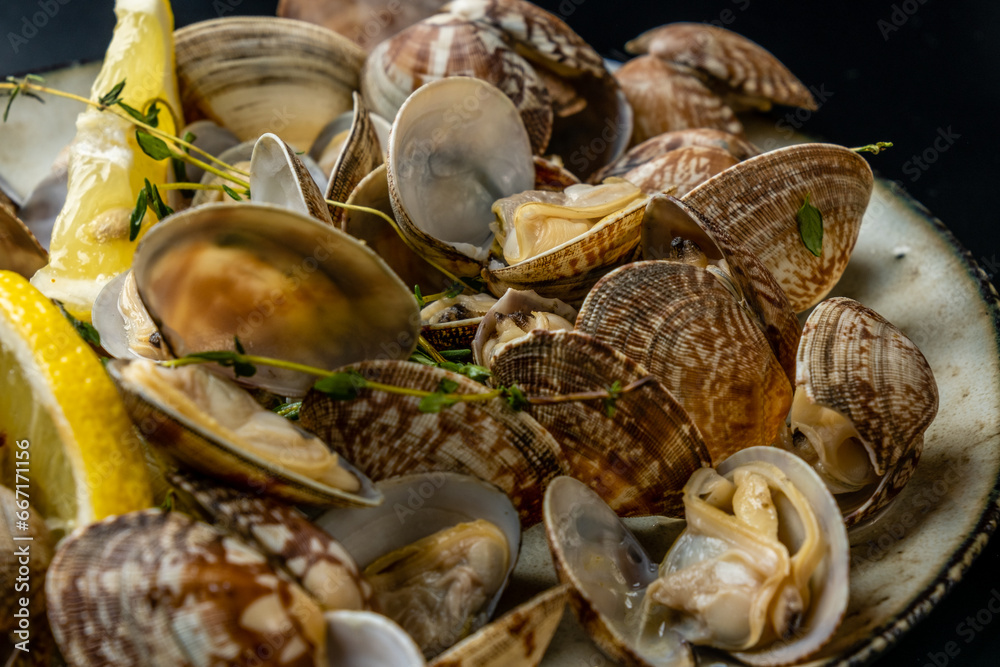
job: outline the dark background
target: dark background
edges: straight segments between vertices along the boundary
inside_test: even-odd
[[[644,29],[672,21],[711,22],[743,34],[769,49],[807,85],[827,93],[819,111],[803,119],[792,111],[786,122],[809,134],[849,147],[889,139],[896,147],[868,160],[879,175],[897,181],[948,225],[985,270],[994,276],[1000,272],[1000,158],[997,127],[1000,115],[1000,3],[966,0],[911,0],[823,3],[768,3],[757,0],[692,0],[654,3],[599,0],[549,0],[538,3],[562,17],[605,55],[621,58],[624,43]],[[112,0],[1,0],[0,5],[0,75],[44,70],[76,60],[100,59],[113,28]],[[991,614],[991,621],[968,644],[955,628],[968,617],[987,610],[992,596],[1000,590],[1000,540],[994,539],[957,588],[893,650],[876,663],[880,665],[931,666],[957,665],[990,666],[1000,664],[1000,614]],[[177,26],[223,14],[274,14],[276,0],[174,0]],[[9,36],[31,34],[25,23],[47,7],[51,15],[26,43]],[[954,658],[945,655],[947,642],[954,642],[960,652]],[[788,108],[773,114],[776,121],[786,116]]]

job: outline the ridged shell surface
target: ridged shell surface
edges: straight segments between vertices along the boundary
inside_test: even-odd
[[[636,167],[624,174],[623,178],[633,183],[648,193],[668,192],[679,198],[712,176],[738,163],[737,159],[727,152],[719,148],[695,146],[691,146],[672,151]]]
[[[601,399],[531,406],[526,410],[555,437],[563,449],[570,475],[590,485],[620,515],[674,514],[681,509],[681,490],[694,470],[710,463],[709,453],[697,428],[678,401],[658,381],[653,381],[615,400],[613,415],[607,416]],[[516,384],[529,395],[544,396],[606,391],[616,380],[624,387],[649,375],[646,369],[593,337],[579,332],[535,332],[525,339],[508,344],[496,356],[491,368],[497,381],[504,385]]]
[[[334,166],[324,193],[325,199],[345,203],[359,183],[370,173],[384,161],[380,143],[367,107],[359,93],[353,93],[354,111],[348,137]],[[346,216],[348,210],[334,205],[328,205],[334,224],[339,225]]]
[[[783,287],[796,311],[800,312],[819,302],[838,281],[850,258],[873,187],[873,175],[866,161],[850,149],[830,144],[802,144],[772,151],[740,163],[715,176],[683,197],[683,201],[696,211],[715,222],[750,253],[758,257]],[[823,221],[822,251],[819,257],[812,254],[802,242],[796,216],[808,194],[811,204],[820,211]]]
[[[762,99],[769,102],[815,110],[817,106],[809,90],[776,58],[762,47],[741,35],[719,27],[701,23],[674,23],[649,30],[626,45],[626,50],[633,54],[648,53],[668,61],[684,65],[705,73],[731,88],[737,93],[753,100]]]
[[[759,150],[745,139],[721,130],[704,128],[669,131],[652,137],[630,149],[622,158],[595,174],[591,182],[598,183],[610,176],[622,176],[635,168],[672,151],[693,146],[722,149],[731,155],[738,161],[744,160],[759,154]]]
[[[698,267],[666,261],[642,261],[621,267],[602,279],[584,301],[577,320],[577,329],[596,337],[651,371],[685,408],[704,437],[713,462],[717,464],[736,451],[753,445],[770,444],[783,424],[791,402],[791,386],[759,328],[742,310],[730,292],[711,273]]]
[[[501,399],[478,402],[461,402],[435,413],[419,412],[419,398],[363,389],[354,400],[336,401],[314,390],[307,395],[300,412],[301,425],[318,435],[375,480],[426,471],[450,471],[472,475],[496,485],[506,493],[518,509],[525,526],[539,521],[542,497],[547,481],[562,471],[559,446],[548,432],[527,414],[516,412]],[[455,373],[408,362],[372,361],[354,365],[367,380],[434,392],[443,379],[458,383],[457,393],[478,393],[489,391],[486,387]]]

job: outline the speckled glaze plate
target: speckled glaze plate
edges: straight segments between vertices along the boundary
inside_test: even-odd
[[[834,639],[810,665],[861,665],[874,659],[917,623],[961,577],[992,534],[1000,514],[1000,335],[1000,307],[997,294],[983,273],[942,223],[891,183],[878,180],[849,267],[832,294],[854,298],[885,316],[917,343],[932,366],[940,391],[940,409],[926,436],[924,453],[913,478],[891,507],[873,524],[853,534],[849,612]],[[10,123],[0,130],[0,175],[15,185],[15,193],[24,196],[72,134],[78,107],[60,100],[46,106],[43,114],[27,103],[15,106]],[[502,606],[507,608],[557,583],[540,525],[525,534],[521,558]],[[542,664],[548,667],[596,667],[614,664],[594,647],[568,610]],[[58,88],[86,91],[97,69],[92,66],[57,73]],[[781,145],[772,125],[749,124],[751,139],[765,149]],[[701,661],[701,665],[728,664],[719,657]]]

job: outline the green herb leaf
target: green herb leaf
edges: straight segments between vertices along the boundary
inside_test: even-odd
[[[8,102],[5,108],[3,116],[3,121],[7,123],[9,112],[13,102],[21,91],[20,87],[16,87],[11,91]]]
[[[255,366],[251,363],[243,360],[235,360],[232,365],[235,377],[250,377],[256,374],[257,370]]]
[[[125,78],[117,84],[107,93],[99,99],[99,103],[105,107],[109,107],[115,105],[120,101],[120,97],[126,82]]]
[[[149,206],[154,212],[159,220],[161,220],[174,213],[173,209],[165,204],[162,200],[158,189],[150,183],[148,179],[144,179],[145,183],[145,190]]]
[[[116,105],[127,111],[126,112],[136,120],[152,127],[158,127],[158,117],[160,109],[155,102],[151,105],[148,112],[144,113],[119,100]]]
[[[457,402],[455,398],[451,397],[444,393],[437,392],[422,398],[418,406],[418,410],[423,413],[438,413],[443,409],[452,405]]]
[[[164,499],[159,508],[164,512],[170,512],[174,510],[175,502],[176,495],[174,489],[169,489],[166,494]]]
[[[800,237],[807,250],[817,257],[821,256],[822,252],[823,230],[822,214],[818,209],[810,204],[810,194],[807,194],[803,204],[796,214]]]
[[[141,227],[142,222],[145,216],[148,205],[148,201],[146,189],[142,189],[138,196],[136,205],[130,216],[129,223],[129,240],[134,241],[138,237]]]
[[[336,400],[350,400],[358,397],[358,390],[366,385],[363,377],[355,371],[345,371],[336,373],[319,380],[312,386],[317,390]]]
[[[436,391],[447,394],[455,392],[458,389],[459,385],[458,383],[452,380],[445,378],[440,381]]]
[[[530,404],[527,398],[521,389],[516,384],[509,387],[505,390],[506,397],[510,406],[515,410],[519,411],[529,406]]]
[[[183,141],[187,143],[191,143],[195,141],[197,137],[196,135],[189,131],[187,131],[182,138]],[[186,147],[185,146],[184,151],[188,153],[191,151]]]
[[[144,130],[138,129],[136,132],[136,138],[140,147],[145,154],[157,161],[170,158],[173,154],[165,142],[157,137],[155,137]]]
[[[463,292],[466,288],[466,286],[460,282],[454,282],[451,286],[445,293],[443,298],[453,298],[457,296]]]
[[[868,152],[874,155],[894,146],[892,142],[876,142],[875,144],[871,144],[850,149],[851,150],[858,153]]]
[[[617,401],[621,396],[622,390],[621,382],[616,380],[608,389],[609,396],[603,399],[603,411],[608,418],[613,418],[617,409],[616,405]]]
[[[422,309],[427,305],[423,298],[421,289],[419,285],[414,285],[413,292],[419,308]]]
[[[408,360],[411,362],[429,366],[437,366],[437,362],[432,359],[426,355],[418,351],[414,351],[411,355]]]
[[[472,352],[471,349],[456,349],[452,350],[442,350],[438,352],[443,357],[452,361],[456,360],[460,361],[471,356]]]
[[[96,347],[101,347],[101,342],[99,332],[90,324],[77,319],[68,312],[61,301],[53,300],[62,314],[74,327],[78,334],[86,342]]]
[[[234,336],[234,346],[236,351],[240,354],[245,355],[246,351],[243,345],[239,339],[238,336]]]
[[[174,156],[171,156],[171,162],[176,182],[181,183],[187,183],[188,179],[186,169],[186,164],[180,159]],[[181,191],[185,193],[191,192],[188,190]]]
[[[281,416],[285,417],[290,420],[294,421],[298,420],[300,410],[302,405],[302,401],[296,401],[292,402],[284,403],[275,407],[272,411]]]
[[[222,188],[224,192],[236,201],[242,201],[242,197],[238,193],[228,186],[222,183]]]
[[[184,358],[192,358],[215,362],[221,366],[233,368],[236,377],[252,377],[257,371],[255,365],[243,358],[243,355],[238,352],[228,351],[205,351],[207,352],[191,353]]]

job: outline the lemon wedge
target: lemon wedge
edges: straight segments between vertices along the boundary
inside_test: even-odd
[[[49,263],[33,276],[32,283],[45,295],[63,302],[74,316],[89,322],[92,305],[101,288],[114,277],[129,268],[138,240],[129,242],[129,216],[146,179],[157,185],[166,183],[169,160],[155,161],[143,153],[137,144],[133,125],[113,112],[89,108],[78,116],[76,137],[70,152],[68,193],[66,202],[55,223],[50,248]],[[91,99],[98,100],[120,82],[126,80],[121,100],[132,107],[143,111],[152,100],[160,99],[169,104],[174,113],[179,113],[173,46],[173,16],[167,0],[117,0],[115,9],[118,21],[101,70],[92,88]],[[177,132],[170,114],[160,103],[159,128],[171,133]],[[147,230],[155,216],[148,215],[142,227]]]
[[[78,527],[111,515],[146,508],[152,504],[152,492],[143,452],[121,399],[98,358],[55,305],[17,273],[0,270],[0,460],[0,481],[12,489],[23,483],[31,507],[40,513],[58,536]]]

